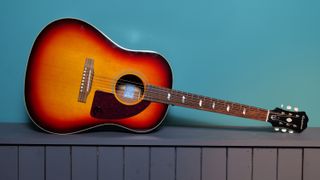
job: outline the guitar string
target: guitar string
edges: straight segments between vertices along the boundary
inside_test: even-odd
[[[253,115],[250,117],[255,117],[253,116],[259,117],[263,116],[264,117],[267,110],[251,106],[241,104],[232,102],[228,102],[226,101],[208,97],[203,97],[215,102],[216,104],[215,110],[228,114],[233,114],[231,113],[227,113],[230,111],[224,112],[226,111],[224,107],[221,107],[221,105],[226,105],[230,104],[234,106],[229,107],[232,108],[233,112],[236,110],[238,115],[243,113],[243,108],[246,108],[247,112],[251,111],[259,113],[259,112],[263,111],[263,114],[257,115]],[[150,84],[149,88],[153,86],[159,89],[155,90],[151,91],[150,88],[147,92],[152,94],[153,95],[159,95],[157,96],[148,96],[150,97],[145,96],[145,100],[149,100],[153,101],[155,100],[163,102],[161,103],[169,104],[174,103],[182,105],[186,105],[191,107],[196,108],[195,103],[196,105],[199,101],[193,97],[196,96],[200,97],[201,96],[195,94],[191,94],[191,103],[183,103],[183,104],[179,101],[169,101],[163,100],[163,98],[159,92],[158,90],[162,90],[159,88],[164,88],[162,87],[158,87]],[[167,91],[175,91],[176,93],[171,94],[176,96],[181,92],[167,88],[165,89],[161,91],[167,93],[169,92]],[[273,114],[277,114],[278,116],[285,117],[295,117],[292,115],[288,115],[275,112],[273,112]],[[199,107],[197,109],[207,110],[205,108],[209,109],[208,110],[212,111],[210,107],[205,107],[205,98],[203,101],[203,108]],[[127,80],[120,80],[126,82],[135,84],[140,87],[145,87],[141,84],[140,84]],[[112,89],[108,89],[103,87],[99,87],[107,91],[111,92],[114,90]],[[113,83],[118,82],[111,79],[110,79],[109,83]],[[186,93],[181,91],[182,95],[186,95]],[[103,85],[108,85],[108,83],[104,83]],[[171,100],[175,99],[173,96]],[[190,102],[190,100],[188,101],[185,102]]]
[[[219,106],[218,106],[214,109],[217,110],[213,112],[218,112],[232,115],[242,117],[246,117],[244,114],[243,116],[240,112],[236,113],[230,113],[225,111],[225,108],[219,108]],[[190,104],[186,103],[184,104],[180,104],[183,106],[197,109],[209,111],[213,111],[212,110],[210,107],[206,107],[204,106],[200,108],[198,106],[198,108],[192,105],[194,104]],[[163,104],[168,104],[168,101],[165,101],[165,100],[152,97],[152,98],[144,96],[143,100],[151,101],[156,102],[165,103]],[[264,116],[260,114],[250,114],[252,115],[248,116],[247,117],[261,119],[259,118],[264,118]],[[139,97],[135,95],[135,98],[139,99],[141,98],[139,95]],[[121,90],[119,91],[123,92],[126,90]],[[109,89],[104,89],[107,90],[111,90]]]
[[[177,99],[178,100],[180,99],[180,97],[185,96],[189,97],[187,102],[186,100],[185,103],[187,103],[191,102],[190,106],[191,105],[198,104],[199,100],[198,100],[193,96],[198,96],[198,98],[201,96],[197,95],[188,95],[185,93],[174,90],[175,91],[174,93],[170,92],[172,93],[172,99],[171,101],[166,101],[166,102],[170,104],[172,102],[174,103],[174,101],[172,101],[172,100]],[[157,95],[156,97],[159,99],[163,99],[164,97],[168,92],[168,91],[173,91],[170,89],[166,89],[162,90],[157,87],[158,89],[153,90],[149,89],[153,87],[151,86],[147,86],[147,92],[151,95]],[[216,107],[219,108],[220,106],[218,105],[228,105],[232,103],[230,103],[226,103],[225,101],[207,97],[203,97],[203,104],[208,103],[204,100],[207,99],[208,99],[212,102],[211,103],[215,102]],[[250,107],[246,105],[242,105],[238,103],[233,103],[232,104],[231,108],[233,108],[233,110],[237,110],[242,111],[244,107],[245,108],[249,111]],[[252,106],[251,111],[253,111],[257,108],[253,107]],[[106,90],[113,92],[112,91],[114,90],[111,88],[109,89]],[[166,94],[159,93],[159,90],[166,93]],[[178,101],[175,102],[175,103],[182,104],[180,103],[182,102]],[[156,96],[151,96],[148,98],[153,98]],[[223,109],[226,109],[222,107],[220,107]],[[106,82],[105,85],[108,85]],[[173,97],[176,96],[177,96],[177,98]]]
[[[246,116],[241,114],[240,113],[236,114],[229,113],[225,111],[225,108],[220,108],[217,106],[216,110],[218,110],[217,113],[220,113],[232,115],[240,117],[244,117],[256,119],[256,120],[263,119],[263,120],[265,119],[265,115],[257,114],[251,114],[250,116]],[[195,106],[187,104],[181,104],[182,106],[187,107],[193,108],[201,110],[204,110],[212,112],[212,109],[209,107],[199,108],[195,108]],[[143,101],[144,100],[154,101],[162,103],[167,104],[168,104],[168,102],[162,99],[148,98],[144,97]],[[278,114],[278,116],[289,117],[291,116],[284,115],[279,113],[272,113],[274,114]],[[279,121],[284,122],[286,122],[287,121],[281,120]],[[206,108],[208,109],[205,109]]]
[[[197,109],[208,110],[212,111],[213,109],[210,108],[210,106],[208,107],[204,105],[201,107],[194,106],[194,102],[188,103],[184,103],[182,104],[178,101],[170,101],[170,102],[163,100],[164,99],[158,96],[159,97],[157,97],[145,95],[144,98],[144,100],[148,100],[160,102],[167,104],[175,103],[175,102],[180,104],[184,106],[192,107]],[[225,108],[220,107],[218,104],[215,108],[216,111],[221,112],[222,112],[229,114],[226,112],[225,112]],[[260,115],[254,114],[250,116],[253,117],[261,117],[261,113]],[[104,88],[101,90],[112,91],[112,89],[110,88]],[[233,111],[236,110],[242,110],[240,109],[234,108]],[[118,90],[116,91],[124,92],[124,90]],[[239,112],[235,114],[237,114],[241,115],[241,112]],[[232,114],[232,113],[228,113],[230,114]],[[137,96],[136,98],[138,98]],[[174,100],[173,98],[172,100]]]
[[[180,104],[184,104],[179,101],[175,101],[173,100],[178,100],[179,98],[177,99],[173,97],[171,100],[172,101],[167,101],[163,100],[163,96],[161,96],[158,94],[161,94],[156,92],[158,91],[151,91],[149,89],[144,97],[150,99],[154,99],[161,100],[166,103],[169,104],[173,103]],[[114,90],[113,88],[101,87],[103,88],[98,88],[104,90],[105,90],[109,92],[112,92],[114,95]],[[185,103],[189,103],[191,102],[190,106],[191,105],[195,105],[193,104],[196,102],[198,101],[192,101],[188,100],[190,101],[186,101]],[[219,105],[217,101],[217,107],[215,108],[219,108]],[[115,90],[118,91],[126,91],[124,90]],[[158,95],[158,96],[152,96],[154,95]],[[226,108],[221,108],[224,109]],[[194,99],[190,99],[192,100]],[[221,104],[223,104],[222,102]],[[234,109],[236,109],[235,107]],[[238,110],[240,110],[239,108]]]
[[[215,102],[216,105],[222,104],[223,105],[231,105],[236,107],[238,106],[243,107],[237,110],[243,110],[243,108],[251,109],[255,109],[264,110],[264,109],[259,108],[246,105],[238,104],[240,103],[228,102],[223,100],[219,100],[214,98],[192,94],[176,90],[168,89],[170,88],[162,89],[164,87],[157,87],[153,85],[147,85],[148,92],[150,92],[154,94],[157,93],[157,94],[162,95],[161,92],[166,93],[166,94],[171,92],[173,96],[178,94],[182,96],[180,97],[185,96],[190,97],[190,95],[192,96],[191,99],[193,100],[195,99],[194,103],[198,103],[202,96],[204,102],[205,99],[209,99],[214,102]],[[126,80],[119,80],[122,81],[127,82],[132,84],[136,84],[138,87],[143,88],[145,87],[142,84],[134,83],[130,81]],[[113,83],[112,80],[110,81],[103,81],[103,85],[108,85],[108,83]],[[153,88],[154,87],[159,89],[152,90],[149,88]],[[194,98],[196,95],[199,100],[198,100],[195,98]],[[116,83],[116,81],[113,82]],[[160,92],[160,93],[157,92],[161,91]],[[154,93],[153,92],[154,90]]]
[[[233,113],[228,111],[226,113],[226,109],[221,107],[220,109],[218,105],[215,108],[216,111],[213,112],[215,112],[232,115],[240,117],[245,117],[254,119],[259,120],[263,120],[267,117],[265,117],[265,112],[262,114],[258,112],[258,114],[251,114],[250,116],[246,115],[241,115],[241,112],[237,111],[237,113],[234,112],[234,108],[233,111]],[[204,107],[202,108],[193,105],[192,103],[198,103],[194,101],[190,104],[186,103],[187,104],[181,104],[178,100],[177,104],[178,103],[183,106],[189,107],[202,110],[212,111],[214,110],[209,107],[202,106]],[[151,96],[151,98],[146,96],[145,95],[144,100],[155,101],[166,104],[170,104],[169,102],[158,96],[158,98],[156,98]],[[281,117],[285,118],[294,117],[293,115],[289,116],[291,115],[282,114],[277,112],[273,112],[273,114],[275,114]],[[111,92],[113,91],[113,89],[102,87],[102,90],[105,90]],[[285,123],[287,122],[283,120],[282,120],[279,121]],[[249,112],[249,108],[248,111],[246,112]],[[155,93],[158,94],[160,93]],[[173,102],[172,100],[171,102]],[[238,110],[240,110],[239,108]],[[252,109],[254,110],[256,109]],[[257,111],[253,111],[255,112]],[[206,108],[208,109],[205,109]]]
[[[146,87],[149,87],[148,92],[153,95],[156,95],[158,99],[163,99],[161,98],[162,94],[160,93],[172,93],[172,95],[176,95],[186,96],[190,98],[191,98],[191,106],[194,107],[194,104],[197,104],[201,97],[203,97],[203,99],[209,99],[213,101],[214,101],[218,109],[219,105],[222,105],[220,106],[232,105],[233,110],[239,110],[239,111],[246,107],[247,110],[251,109],[251,111],[256,111],[254,112],[263,111],[267,112],[265,111],[267,110],[256,107],[241,104],[223,100],[221,100],[209,97],[202,96],[196,94],[188,93],[180,91],[167,88],[165,88],[158,86],[159,87],[152,85],[146,85]],[[101,85],[100,86],[99,88],[103,88],[103,86],[106,86],[110,84],[114,84],[118,82],[117,80],[101,76],[94,75],[93,83],[94,81],[96,85],[97,84]],[[142,84],[127,80],[123,79],[121,79],[118,81],[127,82],[133,84],[141,88],[145,88]],[[158,89],[152,90],[151,91],[150,87],[153,87],[152,86]],[[111,91],[112,93],[112,90],[108,90]],[[155,96],[151,97],[154,98],[154,97]]]
[[[267,111],[267,110],[260,108],[251,106],[238,103],[222,100],[217,99],[209,97],[197,95],[195,94],[183,92],[180,91],[167,88],[162,90],[163,87],[158,87],[154,86],[154,87],[158,88],[157,93],[159,89],[161,91],[159,92],[170,93],[170,90],[174,95],[174,93],[182,95],[186,95],[190,97],[191,94],[193,100],[195,95],[197,98],[202,97],[205,99],[209,99],[214,101],[218,104],[228,105],[231,104],[232,106],[241,107],[241,109],[245,108],[250,109],[257,109],[261,111]],[[140,84],[127,80],[120,80],[126,82],[133,84],[136,84],[138,87],[143,88],[145,87],[143,85],[139,83]],[[108,79],[104,77],[104,80],[105,80]],[[111,84],[113,80],[111,79],[109,81],[111,80]],[[154,85],[152,85],[148,86],[151,87]],[[198,100],[194,101],[197,102],[198,102]],[[103,80],[99,80],[103,82],[103,81]],[[104,81],[104,82],[106,82],[108,81]],[[115,80],[114,82],[116,82]]]
[[[173,94],[179,94],[183,96],[189,96],[189,98],[191,94],[193,100],[196,95],[199,99],[199,97],[203,97],[203,99],[210,99],[214,101],[218,101],[215,103],[225,104],[230,104],[235,105],[244,106],[248,108],[253,108],[263,110],[265,110],[260,108],[247,105],[242,105],[239,103],[232,102],[209,97],[204,96],[191,93],[183,92],[181,91],[168,88],[166,88],[159,86],[149,85],[147,84],[146,86],[148,89],[154,87],[156,92],[162,92],[166,93],[166,95],[171,92]],[[98,80],[101,86],[102,85],[109,85],[108,83],[114,84],[119,81],[115,80],[111,79],[109,80]],[[137,83],[127,80],[121,80],[123,79],[119,80],[122,82],[127,82],[131,84],[134,84],[141,88],[144,88],[143,84]],[[152,91],[150,90],[149,90],[150,92]],[[96,78],[95,80],[97,80]]]
[[[266,112],[266,110],[261,108],[241,104],[223,100],[221,100],[209,97],[202,96],[195,94],[183,92],[180,91],[167,88],[168,89],[163,89],[159,87],[158,86],[158,90],[154,92],[153,93],[150,89],[149,92],[157,95],[161,94],[158,92],[163,92],[167,94],[169,92],[173,93],[173,95],[176,94],[186,95],[190,97],[191,94],[191,96],[192,101],[194,98],[195,100],[191,102],[196,103],[199,101],[194,97],[200,97],[207,98],[213,100],[215,100],[216,105],[220,104],[225,105],[229,104],[233,106],[236,106],[248,108],[247,110],[252,109],[249,111],[257,111],[261,110]],[[95,78],[93,81],[99,80],[104,81],[102,80],[110,79],[111,83],[115,83],[116,81],[106,77],[98,75],[95,75],[94,78]],[[273,112],[273,114],[277,114],[278,116],[291,117],[295,117],[292,115],[285,115],[275,112]],[[142,84],[138,84],[134,82],[126,80],[122,80],[127,82],[133,84],[135,84],[138,86],[142,87]],[[103,82],[99,83],[102,85],[107,85]],[[194,107],[194,104],[192,104],[193,106],[191,107]],[[169,102],[164,102],[167,103]],[[98,82],[97,84],[99,84]],[[234,107],[233,109],[235,109]],[[112,82],[113,81],[115,82]],[[189,101],[190,103],[190,100]]]
[[[230,104],[234,106],[239,106],[247,108],[263,110],[266,110],[261,108],[242,104],[234,102],[227,101],[200,95],[195,94],[191,93],[183,92],[181,91],[168,88],[166,88],[159,86],[149,85],[147,84],[146,86],[148,89],[153,87],[158,89],[154,90],[157,92],[160,92],[158,91],[168,94],[166,93],[178,94],[182,96],[189,96],[189,98],[191,94],[192,97],[190,98],[194,99],[195,99],[194,97],[198,98],[200,101],[201,97],[204,99],[209,99],[213,101],[216,101],[216,104],[230,105]],[[117,81],[110,78],[107,81],[107,78],[102,79],[104,80],[98,79],[94,79],[102,84],[100,85],[107,85],[108,82],[109,83],[114,83],[114,85]],[[127,82],[131,84],[134,84],[141,88],[144,88],[143,84],[137,83],[128,80],[124,80],[122,79],[119,81],[123,82]],[[195,102],[199,102],[197,99]],[[105,82],[106,84],[104,84]]]
[[[248,108],[260,110],[265,111],[267,110],[262,108],[246,105],[229,101],[221,100],[209,97],[199,95],[191,93],[188,93],[177,90],[169,89],[170,88],[164,89],[159,88],[161,87],[157,87],[158,89],[157,91],[158,93],[160,89],[160,92],[169,93],[175,93],[183,95],[192,96],[191,98],[194,99],[194,97],[201,97],[210,99],[215,100],[217,104],[221,104],[226,105],[230,104],[234,106],[238,106]],[[107,85],[102,81],[107,80],[108,82],[109,83],[116,83],[117,81],[116,79],[112,79],[101,75],[95,74],[94,77],[93,81],[100,81],[101,83],[101,85]],[[141,88],[145,88],[144,87],[142,84],[127,80],[123,80],[123,79],[120,81],[124,81],[130,83],[130,84],[134,84]],[[197,102],[196,100],[195,103]],[[59,69],[58,67],[57,69]],[[113,81],[115,82],[112,82]]]
[[[208,99],[214,100],[216,104],[217,108],[218,108],[219,103],[221,105],[227,105],[229,104],[235,106],[244,107],[247,109],[245,110],[256,111],[267,111],[267,110],[260,108],[256,107],[228,101],[222,100],[217,99],[209,97],[197,95],[197,94],[183,92],[178,90],[175,90],[167,88],[163,89],[163,87],[151,85],[149,85],[149,86],[158,88],[157,90],[153,92],[151,90],[147,91],[151,93],[154,95],[161,95],[162,92],[167,94],[169,91],[170,93],[171,91],[172,95],[177,94],[186,95],[190,97],[191,94],[191,97],[192,103],[196,103],[200,102],[194,97],[202,97]],[[117,80],[105,77],[105,76],[98,75],[94,75],[93,83],[94,81],[96,84],[100,84],[101,86],[108,85],[108,83],[113,83],[113,84],[117,82]],[[122,80],[124,79],[121,80],[132,84],[134,84],[141,88],[144,87],[143,85],[138,83],[127,80]],[[292,115],[284,115],[280,113],[276,112],[273,112],[273,115],[274,114],[285,117],[295,117]],[[169,103],[166,101],[164,101],[165,104]],[[194,107],[194,104],[192,104],[193,106],[191,107]],[[100,83],[98,82],[100,79]],[[148,84],[146,85],[148,88]],[[102,88],[104,87],[99,87]]]
[[[217,110],[221,110],[219,111],[215,111],[215,112],[227,114],[236,116],[241,117],[247,117],[252,118],[258,120],[261,118],[264,120],[265,119],[265,115],[263,114],[251,114],[250,116],[246,116],[241,113],[237,114],[227,113],[225,110],[225,108],[219,108],[219,106],[218,106],[214,109]],[[212,112],[212,110],[210,107],[206,107],[202,106],[205,108],[197,108],[192,104],[186,104],[188,103],[182,104],[180,102],[176,102],[185,107],[195,108],[195,109],[204,110]],[[168,101],[166,101],[162,99],[157,99],[157,102],[164,103],[164,104],[168,104]],[[287,118],[292,116],[284,115],[276,112],[272,114],[277,114],[278,116],[282,116]],[[148,100],[152,101],[156,100],[154,98],[148,99],[150,98],[144,98],[144,100]],[[279,121],[284,122],[286,122],[287,121],[281,120]],[[206,108],[208,109],[205,109]]]
[[[168,93],[179,94],[183,96],[186,95],[190,97],[190,94],[192,99],[195,99],[195,97],[199,97],[198,98],[202,97],[207,99],[211,99],[217,101],[215,102],[218,106],[218,104],[227,105],[239,106],[247,108],[255,109],[265,111],[267,110],[258,107],[248,106],[250,105],[245,105],[238,103],[222,100],[217,99],[209,97],[198,95],[196,94],[183,92],[178,90],[170,89],[169,88],[163,89],[163,87],[157,86],[159,87],[155,86],[153,87],[159,88],[153,94],[160,92],[159,94],[162,93],[162,92],[167,94]],[[94,77],[93,81],[94,81],[102,86],[107,85],[110,83],[116,84],[115,83],[119,80],[109,78],[104,76],[98,75],[93,75]],[[145,88],[144,87],[142,84],[127,80],[121,79],[121,81],[127,82],[131,84],[133,84],[141,88]],[[193,102],[195,103],[198,101],[196,100]],[[148,86],[148,84],[145,85]],[[152,86],[154,85],[149,85]],[[150,91],[152,94],[151,90]]]

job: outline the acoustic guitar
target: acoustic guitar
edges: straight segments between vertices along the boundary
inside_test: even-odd
[[[293,133],[294,132],[302,132],[307,126],[308,118],[305,112],[299,112],[297,108],[288,106],[286,110],[279,108],[269,110],[194,94],[172,89],[172,71],[166,59],[158,53],[151,51],[139,51],[126,49],[118,45],[100,31],[93,26],[81,20],[68,18],[54,21],[43,29],[34,42],[27,65],[25,80],[25,100],[28,113],[33,122],[45,131],[58,134],[68,134],[82,131],[102,125],[112,125],[119,126],[134,132],[145,133],[156,129],[164,119],[169,105],[174,105],[262,121],[270,122],[276,131]]]

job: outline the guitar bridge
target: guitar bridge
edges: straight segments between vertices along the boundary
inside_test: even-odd
[[[82,75],[80,85],[79,93],[78,98],[78,102],[85,103],[88,95],[89,95],[91,89],[93,77],[94,75],[94,60],[90,58],[86,58]]]

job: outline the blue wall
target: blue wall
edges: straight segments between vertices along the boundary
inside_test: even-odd
[[[28,1],[6,1],[1,3],[0,10],[1,61],[0,82],[1,86],[0,95],[0,122],[28,122],[23,100],[24,73],[30,49],[35,38],[41,29],[49,22],[62,17],[74,17],[86,20],[97,27],[120,45],[133,49],[148,49],[157,51],[164,55],[171,64],[174,74],[174,88],[214,97],[258,106],[271,109],[282,104],[290,104],[308,112],[311,126],[320,126],[319,94],[320,90],[320,10],[320,1],[313,0],[199,0],[195,1],[151,0],[137,0],[124,2],[120,0],[96,1],[78,1],[68,0],[40,1],[30,0]],[[212,125],[265,125],[258,122],[177,107],[171,107],[168,120],[172,123],[181,124],[185,123]]]

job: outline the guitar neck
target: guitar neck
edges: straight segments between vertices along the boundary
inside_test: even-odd
[[[266,121],[269,114],[269,110],[264,109],[246,105],[228,101],[221,100],[204,96],[194,94],[180,91],[162,87],[159,87],[151,85],[147,85],[145,92],[145,96],[144,99],[149,101],[162,103],[166,104],[179,106],[201,110],[213,112],[223,114],[240,117],[263,121]]]

